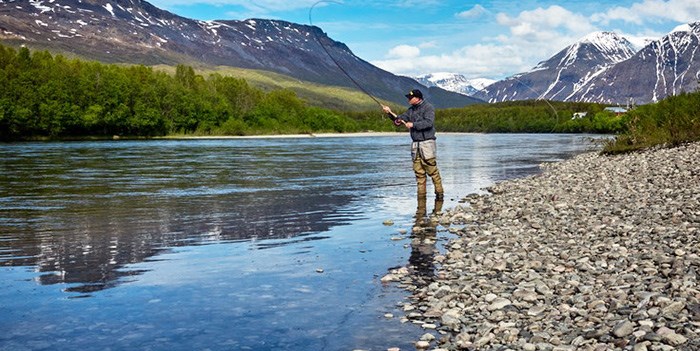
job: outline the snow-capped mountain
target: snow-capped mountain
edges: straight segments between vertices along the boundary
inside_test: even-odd
[[[375,97],[403,104],[405,92],[419,85],[414,79],[397,76],[374,66],[354,55],[346,45],[330,38],[318,27],[275,20],[253,19],[238,21],[202,21],[185,18],[160,9],[143,0],[0,0],[0,40],[3,45],[18,46],[25,45],[32,49],[43,49],[106,62],[141,64],[179,64],[239,67],[271,71],[307,81],[356,89],[354,83],[343,74],[326,52],[325,48],[355,80]],[[478,100],[438,88],[432,88],[425,91],[436,107],[456,107],[474,103]]]
[[[440,72],[438,73],[434,73],[422,75],[414,78],[415,79],[422,84],[428,87],[436,86],[446,90],[451,91],[470,96],[489,85],[495,82],[495,80],[484,78],[468,79],[463,75],[455,73]]]
[[[581,87],[569,99],[578,101],[593,101],[620,104],[632,100],[636,103],[645,103],[658,101],[668,96],[697,90],[700,77],[700,21],[676,27],[672,32],[658,40],[652,42],[630,58],[617,64],[601,73]]]
[[[515,100],[544,99],[569,101],[594,79],[615,65],[632,57],[635,52],[633,45],[626,39],[612,32],[595,32],[581,39],[558,53],[548,60],[541,62],[530,71],[515,75],[490,85],[474,96],[492,102]]]

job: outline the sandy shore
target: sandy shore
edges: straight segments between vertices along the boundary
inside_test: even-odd
[[[500,183],[490,188],[487,195],[466,197],[464,204],[443,213],[437,220],[458,237],[446,244],[446,255],[435,255],[436,277],[427,283],[411,273],[413,266],[399,272],[401,284],[413,294],[404,307],[407,320],[425,326],[427,332],[437,334],[435,339],[429,336],[417,344],[421,348],[457,350],[700,350],[700,142],[672,149],[661,149],[626,155],[606,156],[590,153],[559,163],[544,166],[544,172],[540,175]]]

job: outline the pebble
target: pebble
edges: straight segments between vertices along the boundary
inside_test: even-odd
[[[434,256],[436,271],[429,284],[409,271],[391,272],[391,276],[411,292],[410,303],[405,304],[406,319],[421,325],[434,326],[442,335],[437,346],[444,349],[493,350],[647,350],[700,349],[700,161],[700,142],[672,148],[659,148],[630,154],[609,156],[593,153],[582,154],[565,161],[542,165],[542,174],[501,182],[487,189],[488,194],[467,196],[457,207],[444,211],[437,220],[452,236],[442,252]],[[431,345],[423,339],[414,345],[421,350]]]
[[[421,340],[415,343],[415,347],[418,349],[426,349],[430,347],[430,342]]]

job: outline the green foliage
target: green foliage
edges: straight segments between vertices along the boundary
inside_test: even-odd
[[[4,87],[0,92],[0,140],[13,140],[43,138],[69,138],[85,136],[106,136],[119,135],[144,137],[191,134],[204,135],[228,135],[306,133],[327,131],[344,132],[363,130],[363,123],[343,114],[309,106],[291,90],[279,89],[266,92],[248,85],[245,80],[213,73],[206,78],[195,73],[192,67],[178,65],[172,75],[143,66],[121,66],[67,59],[59,55],[54,57],[48,52],[31,52],[24,47],[18,51],[0,45],[0,84]]]
[[[618,117],[603,112],[605,105],[589,103],[570,103],[550,101],[532,101],[515,101],[492,104],[470,105],[465,108],[441,110],[436,113],[436,125],[438,130],[456,132],[509,133],[579,133],[583,132],[610,133],[617,131],[621,125]],[[574,118],[574,114],[578,112],[587,112],[586,117],[580,118]]]
[[[0,122],[0,140],[14,140],[44,138],[70,138],[86,136],[111,136],[116,135],[146,137],[173,135],[232,135],[380,131],[405,131],[404,127],[394,127],[375,104],[367,107],[367,111],[331,110],[319,107],[320,103],[312,105],[298,97],[299,86],[276,86],[266,90],[249,85],[245,79],[214,72],[205,77],[196,73],[192,67],[180,65],[169,71],[142,66],[122,66],[68,59],[45,52],[31,52],[25,48],[14,50],[0,45]],[[436,127],[441,132],[586,132],[609,133],[621,131],[627,126],[622,118],[603,112],[604,106],[598,104],[537,101],[522,101],[474,105],[457,109],[437,110]],[[347,91],[313,86],[309,96],[320,97],[319,90],[325,89],[333,92],[332,96],[350,96]],[[685,133],[686,129],[666,123],[677,134]],[[587,118],[572,119],[575,112],[587,112]],[[356,105],[360,99],[367,100],[366,96],[358,93]],[[406,106],[392,106],[395,111],[401,111]],[[343,105],[334,99],[329,105]]]
[[[700,140],[700,92],[693,93],[683,93],[679,95],[669,97],[655,104],[644,105],[628,113],[624,118],[625,130],[605,146],[604,153],[618,153],[647,148],[658,145],[665,145],[672,146]]]

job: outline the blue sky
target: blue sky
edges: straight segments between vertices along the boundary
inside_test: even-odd
[[[648,39],[657,39],[667,34],[679,25],[700,20],[700,0],[568,0],[562,1],[540,0],[514,0],[455,1],[423,0],[353,1],[341,0],[327,1],[316,4],[318,0],[261,0],[149,0],[152,4],[181,16],[201,20],[241,20],[251,18],[277,19],[309,25],[309,10],[316,3],[311,14],[313,24],[322,28],[331,38],[344,43],[359,57],[395,74],[412,75],[439,72],[461,73],[470,78],[502,79],[510,75],[528,70],[593,31],[612,31],[626,36],[637,45]]]

